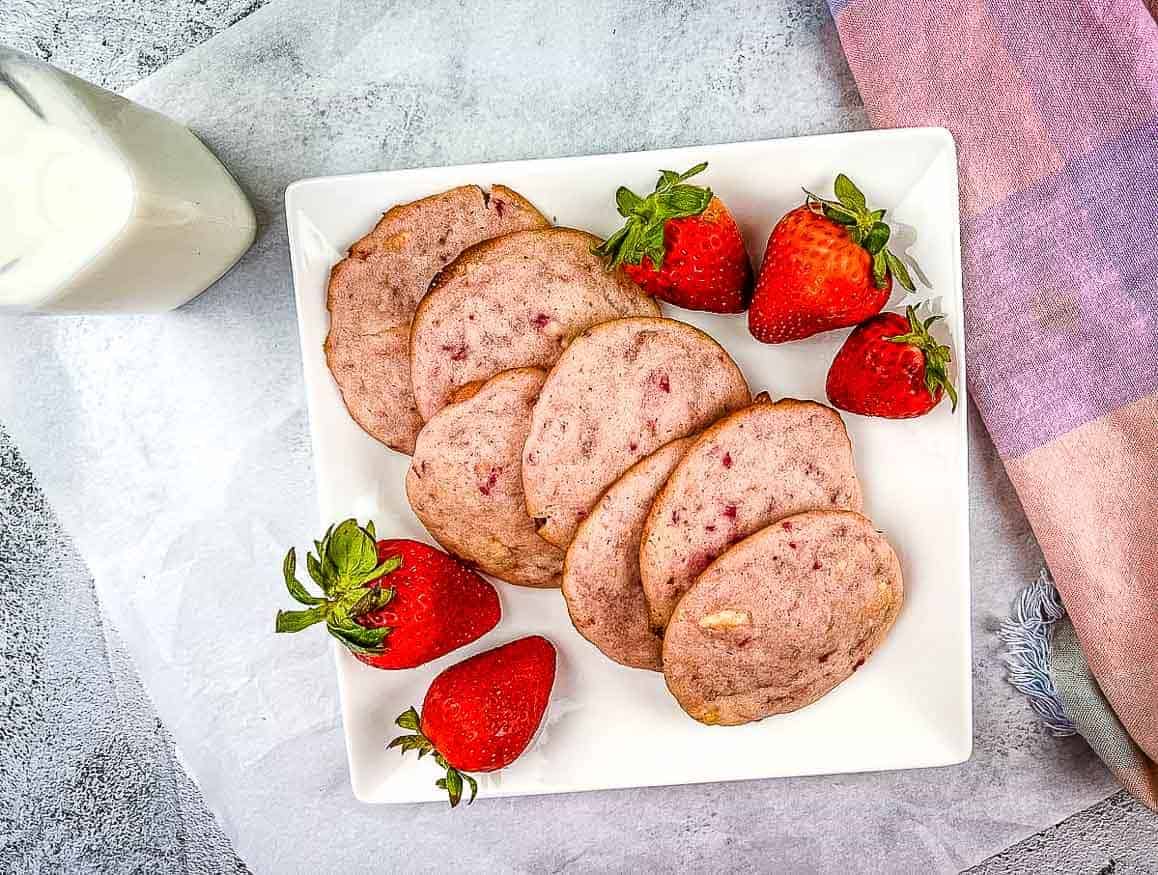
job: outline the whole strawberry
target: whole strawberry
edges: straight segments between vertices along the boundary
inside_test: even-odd
[[[277,632],[296,632],[320,622],[360,661],[383,670],[412,668],[438,658],[481,637],[496,625],[502,614],[497,594],[489,582],[445,553],[426,544],[406,539],[375,541],[373,522],[361,529],[352,518],[327,531],[323,539],[315,544],[317,555],[307,554],[307,571],[325,595],[313,597],[296,578],[296,551],[289,550],[283,565],[284,581],[292,597],[307,609],[277,612]]]
[[[707,169],[704,162],[681,174],[663,170],[654,192],[644,199],[622,186],[616,193],[617,210],[627,220],[624,226],[594,250],[607,259],[611,268],[621,264],[629,276],[648,293],[683,308],[723,313],[741,312],[747,307],[751,292],[752,270],[740,230],[724,203],[707,188],[685,184],[687,179]]]
[[[856,324],[881,311],[891,295],[893,276],[908,291],[915,289],[906,267],[886,246],[890,236],[890,227],[882,221],[886,210],[869,211],[864,195],[845,174],[839,174],[834,185],[837,200],[826,200],[806,191],[806,204],[791,211],[778,222],[770,235],[748,316],[750,333],[758,340],[768,343],[778,343],[805,338],[817,333]]]
[[[955,410],[958,397],[947,372],[952,355],[948,347],[940,344],[929,334],[929,327],[942,316],[934,315],[921,322],[915,307],[909,306],[904,317],[897,313],[882,313],[861,324],[853,331],[837,354],[828,373],[826,389],[829,401],[836,407],[854,413],[895,419],[919,416],[931,411],[947,393]]]
[[[424,698],[421,715],[412,707],[398,717],[395,724],[414,733],[394,738],[387,747],[418,751],[419,759],[430,753],[446,774],[435,783],[447,791],[452,808],[460,802],[464,781],[471,786],[470,803],[477,793],[477,782],[468,772],[489,772],[504,768],[522,755],[540,725],[548,703],[556,672],[555,646],[540,636],[529,636],[476,655],[443,671],[433,680]]]

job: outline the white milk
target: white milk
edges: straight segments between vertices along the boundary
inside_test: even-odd
[[[250,205],[225,168],[186,128],[167,118],[24,55],[0,48],[0,309],[70,312],[155,312],[173,309],[193,298],[228,270],[254,241],[256,222]]]

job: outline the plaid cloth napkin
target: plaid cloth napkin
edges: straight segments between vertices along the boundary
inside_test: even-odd
[[[1052,678],[1068,716],[1130,791],[1151,807],[1158,807],[1158,413],[1158,49],[1157,0],[829,0],[843,45],[871,119],[879,127],[939,125],[951,130],[959,147],[965,276],[966,339],[971,392],[1009,472],[1047,559],[1069,619],[1053,626]]]

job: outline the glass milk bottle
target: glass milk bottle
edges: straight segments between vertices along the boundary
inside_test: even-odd
[[[0,47],[0,310],[63,312],[157,312],[171,310],[192,299],[227,271],[253,243],[256,226],[253,210],[227,170],[187,128],[157,113],[58,70],[31,57]]]

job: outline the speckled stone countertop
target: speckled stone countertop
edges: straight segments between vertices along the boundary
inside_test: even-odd
[[[0,710],[0,872],[247,872],[190,780],[112,628],[105,622],[86,568],[4,429],[0,413]],[[0,0],[0,42],[34,53],[84,77],[115,89],[125,88],[265,5],[264,0]],[[1078,740],[1055,740],[1043,735],[1014,696],[994,694],[1002,682],[992,635],[1010,592],[1033,573],[1041,558],[975,414],[972,419],[973,451],[975,559],[980,550],[990,568],[1012,577],[1005,590],[975,593],[978,698],[977,755],[1014,768],[1033,768],[1047,757],[1058,774],[1076,784],[1109,788],[1102,768]],[[1158,819],[1120,793],[984,861],[962,861],[974,872],[1158,872]],[[730,869],[758,871],[781,868],[826,870],[798,855],[778,857],[775,846],[735,844],[743,826],[718,822],[706,788],[706,823],[665,834],[644,857],[657,866],[679,860],[691,866],[717,852]],[[878,858],[865,861],[864,870],[888,871],[888,845],[903,836],[881,836]],[[587,871],[612,867],[564,858],[542,862],[545,868]],[[994,806],[1007,813],[1018,805],[997,786],[975,788],[993,794]],[[1025,546],[1003,556],[989,555],[1011,543]],[[381,861],[388,871],[399,867],[396,861]]]

